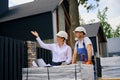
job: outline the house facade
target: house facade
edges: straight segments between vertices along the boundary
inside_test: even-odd
[[[36,1],[21,5],[13,7],[10,8],[8,12],[9,13],[4,14],[4,16],[1,16],[0,21],[0,35],[3,36],[9,37],[15,39],[26,41],[35,41],[34,35],[33,37],[30,32],[32,30],[36,30],[40,35],[41,39],[45,41],[46,42],[56,42],[56,33],[61,30],[64,30],[68,32],[69,33],[70,20],[69,19],[69,7],[68,0],[48,0],[50,1],[44,0],[40,0]],[[68,41],[69,43],[69,40]]]
[[[1,75],[5,72],[4,74],[8,74],[7,75],[3,75],[2,79],[7,80],[16,80],[16,78],[19,80],[21,80],[21,69],[24,67],[31,67],[32,65],[32,61],[38,58],[44,58],[44,59],[48,64],[51,59],[52,58],[46,58],[46,56],[51,56],[51,55],[50,51],[47,51],[40,48],[36,42],[35,37],[31,35],[30,31],[32,30],[36,30],[39,34],[42,40],[47,43],[56,42],[56,33],[61,30],[65,30],[68,33],[69,37],[67,43],[70,44],[70,37],[69,33],[70,33],[69,27],[70,27],[69,7],[69,6],[69,0],[34,0],[36,1],[9,8],[6,13],[5,13],[1,16],[0,17],[0,48],[1,46],[0,51],[2,53],[0,56],[5,58],[1,58],[0,62],[5,64],[5,65],[1,67],[2,72],[0,73]],[[95,55],[98,57],[102,56],[103,57],[107,56],[106,53],[107,52],[106,47],[106,39],[105,37],[102,29],[100,23],[95,23],[93,24],[83,25],[83,27],[85,27],[87,31],[87,36],[91,39],[93,44],[94,50]],[[13,74],[11,74],[9,73],[13,71],[14,71]],[[9,53],[5,51],[10,51],[10,53]],[[9,63],[10,67],[7,67]],[[26,65],[27,63],[25,62],[28,62],[28,65]],[[10,79],[7,78],[10,77]],[[15,64],[14,66],[12,65]],[[27,52],[27,56],[26,54]],[[22,67],[21,65],[22,63]]]
[[[36,30],[39,34],[42,40],[43,40],[47,43],[56,42],[56,33],[60,30],[64,30],[68,32],[69,32],[68,26],[69,28],[70,22],[68,13],[69,11],[69,7],[68,0],[34,0],[36,1],[9,8],[8,10],[6,9],[2,13],[1,6],[0,9],[0,32],[0,55],[1,59],[0,62],[2,66],[0,68],[0,74],[2,75],[1,79],[4,80],[21,80],[21,71],[23,67],[31,67],[31,62],[37,58],[39,58],[42,56],[46,58],[45,56],[50,56],[51,56],[50,52],[42,49],[41,51],[40,49],[36,42],[35,37],[31,35],[30,31],[32,30]],[[48,59],[50,60],[46,59],[45,58],[46,62],[51,60],[51,58]],[[45,52],[45,55],[40,55],[40,53],[42,53]],[[46,51],[49,54],[47,55],[46,55]],[[11,73],[12,71],[12,75]]]

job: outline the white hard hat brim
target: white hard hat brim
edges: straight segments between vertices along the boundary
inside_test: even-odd
[[[61,37],[62,37],[66,39],[68,38],[63,36],[62,36],[58,34],[55,35]]]

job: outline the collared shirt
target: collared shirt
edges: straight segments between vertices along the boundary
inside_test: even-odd
[[[60,62],[65,61],[67,65],[68,64],[71,63],[72,57],[72,50],[70,46],[69,47],[66,43],[62,44],[64,45],[60,47],[58,44],[59,43],[56,43],[48,44],[44,43],[39,37],[37,38],[36,39],[41,47],[45,49],[47,49],[51,51],[52,51],[52,61],[55,62]]]

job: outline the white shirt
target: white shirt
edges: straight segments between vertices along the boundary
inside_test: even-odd
[[[78,48],[84,48],[83,42],[83,40],[85,44],[85,48],[88,44],[91,44],[92,46],[92,43],[90,39],[88,37],[84,37],[84,38],[81,42],[80,40],[76,41],[74,49],[77,50],[77,45],[78,43]],[[93,51],[93,45],[92,47],[92,56],[94,54]]]
[[[52,52],[52,61],[55,62],[60,62],[65,61],[67,65],[68,64],[71,63],[72,57],[72,50],[70,46],[68,46],[65,42],[62,47],[58,47],[60,46],[56,43],[48,44],[44,43],[39,37],[37,38],[36,39],[41,47],[45,49],[51,50]]]

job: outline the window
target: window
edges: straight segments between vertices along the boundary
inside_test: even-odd
[[[35,0],[9,0],[9,5],[8,3],[9,7],[11,7],[19,5],[26,3],[28,3],[33,1]]]

